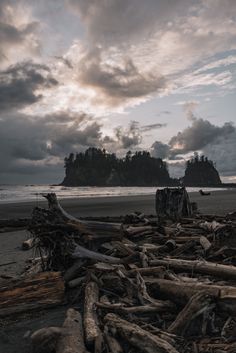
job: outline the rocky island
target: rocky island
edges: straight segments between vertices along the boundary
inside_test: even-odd
[[[187,162],[184,177],[179,179],[174,179],[170,177],[168,170],[168,164],[160,158],[153,158],[148,151],[138,151],[134,153],[128,152],[124,158],[119,158],[113,153],[108,153],[105,149],[93,148],[87,149],[84,153],[82,152],[76,154],[72,153],[65,160],[65,177],[61,185],[66,186],[179,186],[183,185],[187,186],[212,187],[222,185],[219,174],[214,165],[214,163],[204,156],[200,156],[197,154]]]
[[[203,155],[201,156],[200,157],[197,153],[193,158],[188,161],[187,160],[185,174],[183,178],[183,184],[186,186],[192,186],[196,187],[197,186],[202,187],[206,186],[209,187],[213,187],[221,185],[221,180],[218,172],[213,162]]]
[[[65,177],[62,183],[65,186],[154,186],[158,185],[162,186],[171,185],[171,180],[166,163],[162,159],[151,157],[150,153],[145,151],[139,151],[134,153],[128,152],[124,158],[118,158],[114,153],[110,154],[103,150],[96,148],[89,148],[84,153],[70,154],[68,158],[65,158]]]

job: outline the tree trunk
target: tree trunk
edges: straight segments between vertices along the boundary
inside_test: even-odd
[[[182,188],[171,188],[157,189],[156,196],[156,210],[157,216],[161,218],[163,217],[177,220],[183,217],[191,217],[193,213],[191,204],[186,190],[183,186]]]

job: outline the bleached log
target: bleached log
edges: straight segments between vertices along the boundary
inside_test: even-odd
[[[69,334],[65,335],[62,335],[59,339],[57,343],[57,346],[56,353],[88,353],[88,352],[85,346],[84,339],[82,319],[80,313],[74,309],[70,308],[67,312],[66,314],[66,318],[63,325],[63,328],[67,330]]]
[[[234,266],[208,262],[206,261],[202,261],[194,260],[194,261],[178,259],[168,258],[162,259],[156,259],[150,261],[150,265],[155,266],[165,266],[176,271],[191,272],[199,273],[213,276],[220,277],[226,279],[236,280],[236,267]]]
[[[85,290],[84,309],[84,322],[85,336],[86,342],[89,346],[90,345],[94,344],[95,340],[101,335],[100,330],[98,326],[98,320],[95,308],[95,303],[98,302],[99,293],[99,289],[97,283],[92,281],[90,281],[86,286]]]

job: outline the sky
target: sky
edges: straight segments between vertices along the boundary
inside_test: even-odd
[[[36,0],[0,0],[0,183],[60,183],[64,176],[63,158],[71,152],[80,152],[90,147],[99,147],[123,157],[127,151],[148,150],[153,157],[162,158],[168,162],[170,174],[174,177],[183,176],[186,161],[194,152],[203,153],[214,161],[223,182],[236,182],[236,102],[236,0]]]

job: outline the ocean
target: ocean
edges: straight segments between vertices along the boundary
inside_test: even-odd
[[[154,195],[157,189],[157,188],[162,189],[163,187],[70,187],[47,185],[0,185],[0,203],[22,202],[31,201],[36,201],[42,200],[42,193],[48,193],[52,192],[57,193],[58,199],[73,198],[100,197],[123,196],[146,195]],[[200,188],[190,187],[186,189],[189,192],[194,192],[199,191]],[[202,190],[224,190],[226,189],[220,188],[202,188]]]

